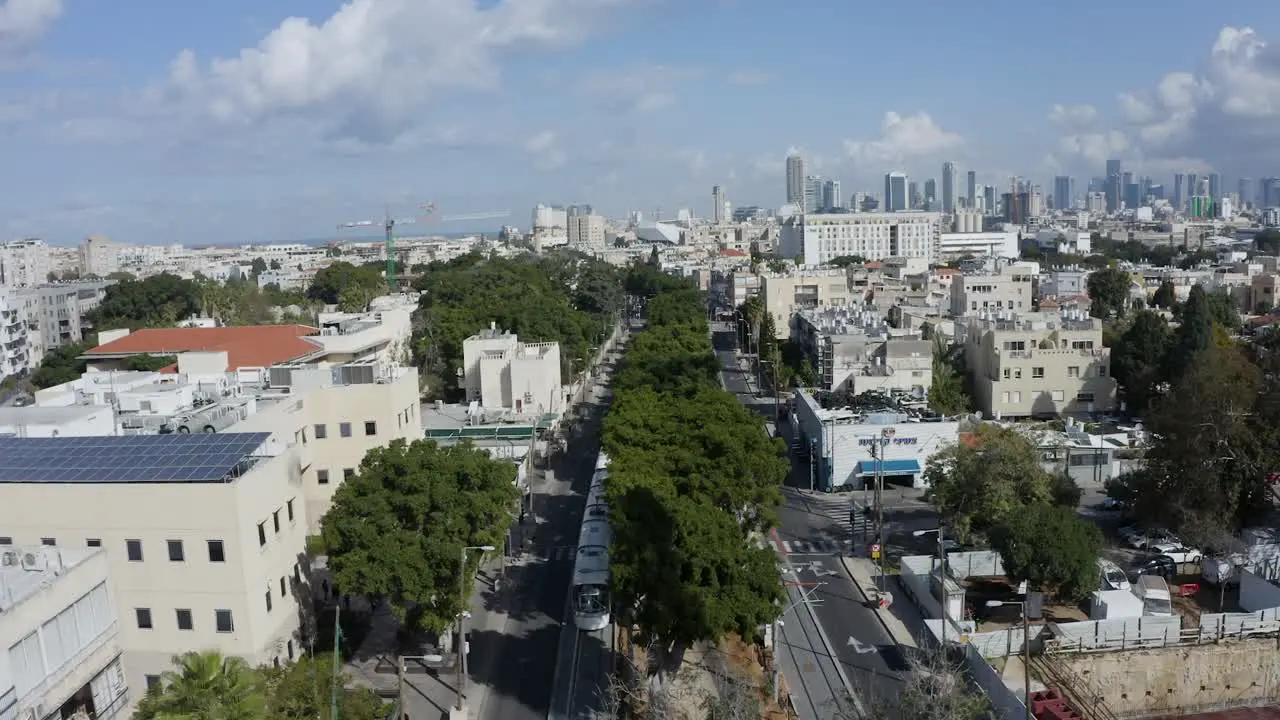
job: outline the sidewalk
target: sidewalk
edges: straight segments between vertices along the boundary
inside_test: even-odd
[[[886,587],[894,600],[888,609],[875,609],[874,612],[889,635],[897,644],[910,647],[919,647],[915,637],[926,631],[924,621],[918,610],[904,592],[896,576],[889,574],[886,579]],[[878,595],[879,567],[868,558],[844,556],[841,561],[855,586],[865,601],[870,605]]]

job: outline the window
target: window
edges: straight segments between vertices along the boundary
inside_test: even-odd
[[[87,541],[87,547],[102,547],[102,540],[95,538],[88,538]]]
[[[0,537],[0,545],[13,545],[12,537],[4,536],[6,537]]]
[[[293,579],[294,583],[300,585],[301,583],[300,565],[296,562],[293,571]]]
[[[1080,375],[1080,368],[1077,366],[1069,366],[1067,369],[1069,378],[1078,378]]]
[[[329,484],[329,475],[330,475],[328,470],[316,470],[317,484],[324,485]]]
[[[287,643],[287,656],[289,660],[294,660],[294,652],[293,641],[289,640]]]
[[[340,436],[344,438],[348,438],[352,436],[352,427],[350,422],[344,422],[340,424]]]
[[[1011,378],[1011,368],[1003,368],[1003,379],[1007,380]]]
[[[189,609],[176,609],[176,616],[177,626],[179,630],[188,631],[193,630],[193,620],[192,611]]]
[[[173,562],[183,562],[185,559],[183,543],[181,540],[168,540],[167,542],[169,559]]]
[[[215,610],[215,617],[216,631],[220,633],[229,633],[234,631],[234,627],[232,615],[232,611],[228,609]]]
[[[1052,400],[1056,402],[1060,402],[1064,401],[1064,392],[1061,390],[1051,390],[1051,396]]]
[[[377,434],[377,427],[375,421],[367,421],[364,423],[365,433],[366,436],[373,436]]]
[[[207,540],[209,562],[225,562],[225,552],[222,540]]]
[[[348,480],[355,475],[355,470],[352,468],[344,468],[343,473],[344,480]]]
[[[152,629],[153,627],[150,608],[135,608],[136,621],[139,629]]]
[[[141,542],[142,541],[135,539],[126,540],[127,557],[130,562],[139,562],[143,561],[143,552]]]
[[[286,578],[282,575],[279,580],[280,590],[280,594],[282,598],[287,596],[287,587]]]
[[[317,440],[327,438],[327,428],[325,424],[314,424],[314,435]]]
[[[1090,403],[1094,401],[1094,394],[1090,392],[1082,392],[1077,394],[1076,398],[1077,402],[1086,402]]]
[[[271,612],[273,608],[272,592],[269,588],[265,593],[265,598],[266,608],[267,612]]]
[[[41,544],[45,546],[56,546],[56,538],[44,537],[41,540]]]
[[[1032,367],[1032,379],[1043,379],[1045,375],[1045,369],[1042,367]]]
[[[294,521],[294,499],[289,499],[286,504],[287,517],[290,522]]]
[[[258,534],[258,538],[261,546],[265,546],[267,539],[266,532],[265,521],[257,525]]]
[[[161,676],[157,675],[145,675],[146,691],[148,694],[161,692],[162,688],[161,683]]]

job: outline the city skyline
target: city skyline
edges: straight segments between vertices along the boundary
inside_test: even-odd
[[[903,82],[860,85],[856,68],[893,49],[897,18],[886,8],[854,8],[825,0],[812,9],[827,18],[787,53],[759,55],[731,50],[777,43],[776,6],[757,0],[714,2],[546,0],[540,3],[379,0],[285,5],[274,12],[242,0],[188,12],[151,0],[110,8],[67,0],[5,0],[0,8],[0,136],[9,175],[0,208],[2,237],[38,236],[63,244],[97,232],[128,242],[262,242],[334,235],[335,224],[403,211],[431,199],[447,214],[510,209],[517,225],[534,203],[590,202],[612,217],[662,207],[667,217],[683,206],[712,217],[710,187],[718,184],[732,206],[779,207],[785,200],[785,158],[791,149],[804,153],[807,174],[843,182],[843,197],[882,189],[884,174],[899,170],[921,183],[935,178],[940,195],[969,199],[971,170],[980,186],[1025,176],[1052,194],[1055,175],[1073,176],[1080,189],[1114,156],[1130,171],[1168,184],[1175,172],[1222,173],[1229,193],[1240,179],[1280,175],[1280,152],[1273,150],[1280,104],[1280,66],[1268,41],[1280,37],[1280,7],[1214,10],[1176,1],[1159,13],[1109,5],[1104,24],[1085,11],[1052,20],[1062,37],[1089,37],[1089,47],[1128,47],[1124,64],[1093,59],[1085,49],[1065,63],[1010,64],[1007,58],[1043,54],[1042,39],[990,2],[943,8],[910,21],[916,42],[900,62]],[[1005,77],[1018,102],[985,99],[972,90],[989,77]],[[1000,36],[999,52],[980,51],[971,39]],[[849,48],[840,64],[816,62],[835,48]],[[118,41],[140,27],[153,27],[137,42]],[[949,187],[941,166],[949,160],[958,167]],[[469,228],[441,225],[429,231],[450,232]]]

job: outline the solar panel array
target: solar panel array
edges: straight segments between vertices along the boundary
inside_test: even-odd
[[[143,435],[137,436],[35,438],[0,438],[0,482],[25,483],[43,482],[60,483],[217,482],[228,476],[246,457],[252,455],[270,436],[269,432],[249,433]]]

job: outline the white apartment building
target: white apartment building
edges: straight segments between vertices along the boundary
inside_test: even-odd
[[[31,355],[31,367],[37,367],[46,353],[61,346],[83,341],[87,314],[101,303],[109,283],[100,281],[76,281],[63,283],[47,284],[19,289],[15,294],[16,300],[21,303],[27,326]]]
[[[1030,312],[1033,308],[1034,291],[1033,282],[1036,271],[1031,265],[1015,264],[1002,267],[998,272],[989,274],[959,274],[953,276],[951,284],[951,312],[954,317],[973,315],[983,311],[1011,310],[1017,312]]]
[[[1089,231],[1070,228],[1049,227],[1040,229],[1036,232],[1035,240],[1038,247],[1064,254],[1077,254],[1086,255],[1091,253],[1091,235]]]
[[[1088,294],[1088,278],[1091,272],[1081,268],[1061,268],[1047,271],[1040,275],[1038,293],[1040,297],[1066,298]]]
[[[105,549],[113,587],[126,680],[131,698],[139,698],[171,664],[171,656],[192,649],[214,649],[259,664],[287,661],[302,651],[297,593],[307,592],[303,565],[307,522],[298,446],[268,433],[214,434],[118,436],[91,438],[0,438],[0,529],[16,544]]]
[[[591,214],[571,216],[567,218],[567,234],[570,247],[582,249],[604,249],[606,241],[606,222],[603,216]]]
[[[25,373],[32,367],[32,361],[26,317],[15,289],[0,286],[0,379]]]
[[[30,287],[46,283],[52,267],[51,249],[41,239],[22,239],[0,244],[0,284],[12,287]]]
[[[760,293],[766,310],[773,318],[777,339],[785,339],[791,336],[791,319],[794,312],[804,309],[842,307],[852,304],[854,299],[849,287],[848,276],[844,269],[801,268],[782,273],[761,273],[760,278]]]
[[[369,313],[321,313],[316,321],[321,331],[319,335],[310,336],[309,340],[322,346],[323,350],[312,359],[338,363],[366,360],[406,364],[411,360],[412,313],[417,307],[417,293],[411,295],[379,297],[372,302]]]
[[[978,231],[974,232],[941,232],[938,259],[945,261],[957,260],[966,257],[992,257],[1006,259],[1017,259],[1020,255],[1018,235],[1017,231]]]
[[[932,379],[933,342],[919,339],[918,331],[898,333],[886,325],[883,315],[875,309],[845,308],[825,308],[798,312],[793,316],[791,338],[802,348],[818,375],[818,389],[825,391],[846,390],[853,394],[874,390],[926,400]]]
[[[85,239],[81,246],[81,263],[82,275],[104,277],[121,270],[120,255],[122,246],[109,240],[105,237],[94,235]]]
[[[760,276],[745,268],[738,268],[733,270],[730,276],[727,290],[728,298],[734,308],[740,307],[748,298],[758,296],[760,292],[761,283]]]
[[[996,419],[1086,414],[1111,411],[1115,406],[1116,382],[1110,375],[1110,351],[1102,343],[1102,322],[1081,311],[1070,310],[1059,313],[1021,313],[1006,310],[984,312],[968,320],[963,339],[967,369],[972,378],[977,402],[985,417]]]
[[[466,339],[463,346],[463,366],[466,401],[485,411],[507,411],[521,417],[560,413],[564,406],[560,347],[557,342],[521,343],[515,334],[504,331],[491,324],[489,328]]]
[[[939,254],[942,214],[934,212],[890,212],[886,213],[810,214],[790,217],[782,223],[779,252],[785,258],[800,258],[803,265],[821,265],[841,256],[858,256],[875,261],[893,257],[921,258],[931,264]]]
[[[122,717],[131,700],[121,662],[118,615],[110,587],[107,553],[94,547],[55,548],[42,545],[16,546],[11,536],[0,538],[0,650],[0,717],[17,720],[60,720],[64,718],[90,718],[104,720]]]

